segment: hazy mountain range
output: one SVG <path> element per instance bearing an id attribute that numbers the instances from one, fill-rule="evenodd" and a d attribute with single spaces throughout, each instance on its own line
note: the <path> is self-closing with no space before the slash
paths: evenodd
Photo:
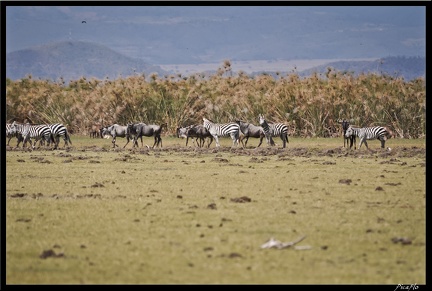
<path id="1" fill-rule="evenodd" d="M 426 57 L 426 21 L 425 6 L 402 6 L 397 2 L 391 6 L 361 6 L 357 3 L 353 6 L 309 6 L 288 6 L 289 2 L 282 2 L 280 6 L 241 6 L 248 3 L 234 6 L 201 6 L 153 6 L 106 6 L 11 6 L 6 8 L 6 53 L 61 41 L 84 41 L 103 45 L 129 57 L 142 60 L 147 63 L 156 65 L 218 63 L 226 59 L 234 61 L 309 59 L 375 59 L 391 56 L 415 56 Z M 146 5 L 145 0 L 139 4 Z"/>
<path id="2" fill-rule="evenodd" d="M 138 74 L 143 74 L 148 77 L 151 73 L 156 73 L 161 77 L 165 75 L 181 73 L 188 76 L 188 71 L 181 70 L 181 64 L 178 70 L 163 70 L 160 66 L 149 64 L 140 59 L 128 57 L 105 46 L 93 43 L 80 41 L 63 41 L 16 51 L 6 54 L 6 77 L 14 80 L 23 78 L 30 74 L 35 78 L 58 80 L 61 76 L 65 81 L 76 80 L 82 77 L 102 79 L 108 78 L 113 79 Z M 309 76 L 312 72 L 325 73 L 329 66 L 339 71 L 351 72 L 356 74 L 364 72 L 384 73 L 393 76 L 403 77 L 408 80 L 419 77 L 425 76 L 425 58 L 398 56 L 366 61 L 344 61 L 330 62 L 303 70 L 296 70 L 301 76 Z M 271 62 L 273 70 L 266 69 L 265 62 L 254 62 L 254 66 L 249 68 L 248 73 L 252 75 L 266 73 L 276 76 L 276 73 L 283 74 L 293 72 L 284 63 L 276 60 Z M 214 73 L 222 64 L 214 63 L 211 69 L 202 66 L 202 72 L 209 74 Z M 233 72 L 236 73 L 236 66 L 232 66 Z M 197 65 L 198 71 L 201 66 Z"/>

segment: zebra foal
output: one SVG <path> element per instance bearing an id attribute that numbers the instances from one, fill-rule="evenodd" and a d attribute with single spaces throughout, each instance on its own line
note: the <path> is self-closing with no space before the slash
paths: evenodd
<path id="1" fill-rule="evenodd" d="M 203 126 L 208 130 L 215 140 L 216 142 L 216 147 L 220 147 L 218 136 L 226 136 L 230 135 L 233 141 L 233 147 L 234 145 L 239 146 L 240 127 L 237 123 L 233 122 L 228 123 L 224 124 L 217 124 L 205 118 L 203 118 Z"/>
<path id="2" fill-rule="evenodd" d="M 346 137 L 356 136 L 360 139 L 358 148 L 360 149 L 361 145 L 364 143 L 367 149 L 369 150 L 368 143 L 367 145 L 367 140 L 371 140 L 376 139 L 380 140 L 381 144 L 381 148 L 385 148 L 385 141 L 392 136 L 391 131 L 386 128 L 381 126 L 369 127 L 360 128 L 349 126 L 345 134 Z"/>

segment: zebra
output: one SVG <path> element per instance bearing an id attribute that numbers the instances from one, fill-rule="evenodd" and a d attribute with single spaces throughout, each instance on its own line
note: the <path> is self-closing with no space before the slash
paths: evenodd
<path id="1" fill-rule="evenodd" d="M 267 141 L 267 143 L 273 146 L 275 144 L 271 137 L 274 137 L 279 136 L 281 139 L 283 143 L 283 148 L 286 148 L 286 143 L 289 143 L 288 138 L 288 126 L 282 123 L 267 123 L 263 115 L 259 114 L 259 122 L 264 131 Z"/>
<path id="2" fill-rule="evenodd" d="M 369 149 L 368 147 L 367 140 L 378 139 L 380 140 L 381 144 L 381 148 L 385 148 L 385 141 L 389 138 L 391 138 L 391 134 L 392 135 L 390 130 L 386 128 L 381 126 L 367 127 L 361 128 L 353 127 L 350 125 L 347 130 L 345 134 L 346 138 L 354 135 L 359 137 L 360 139 L 359 145 L 358 148 L 360 149 L 361 145 L 364 143 L 367 149 Z"/>
<path id="3" fill-rule="evenodd" d="M 46 125 L 50 128 L 52 136 L 55 141 L 54 145 L 54 149 L 57 149 L 59 144 L 59 140 L 60 136 L 62 136 L 64 141 L 65 141 L 65 148 L 68 144 L 68 141 L 71 145 L 72 143 L 70 139 L 70 135 L 69 135 L 66 127 L 62 124 L 57 123 L 55 124 L 48 124 Z"/>
<path id="4" fill-rule="evenodd" d="M 348 121 L 344 119 L 342 120 L 338 120 L 338 124 L 339 122 L 342 126 L 343 132 L 344 146 L 345 148 L 345 143 L 347 148 L 348 146 L 348 140 L 350 143 L 350 148 L 352 148 L 353 144 L 355 149 L 356 149 L 356 135 L 351 135 L 350 137 L 346 137 L 346 132 L 349 126 L 350 126 L 349 121 Z"/>
<path id="5" fill-rule="evenodd" d="M 203 118 L 203 126 L 208 130 L 215 140 L 216 142 L 216 147 L 220 147 L 218 136 L 225 136 L 230 135 L 233 141 L 233 146 L 236 145 L 238 146 L 239 143 L 240 127 L 237 123 L 233 122 L 228 123 L 224 124 L 218 124 L 214 123 L 210 120 Z"/>
<path id="6" fill-rule="evenodd" d="M 13 137 L 17 137 L 18 141 L 17 145 L 16 147 L 20 146 L 19 145 L 23 140 L 22 134 L 17 132 L 11 133 L 10 129 L 11 129 L 12 124 L 11 123 L 7 123 L 6 126 L 6 136 L 8 139 L 7 146 L 9 146 L 10 142 L 10 141 Z"/>
<path id="7" fill-rule="evenodd" d="M 11 126 L 9 130 L 9 134 L 21 134 L 23 139 L 23 143 L 22 148 L 24 148 L 28 140 L 33 150 L 38 140 L 47 141 L 48 145 L 49 145 L 51 141 L 54 142 L 54 139 L 51 133 L 51 129 L 46 125 L 37 125 L 23 124 L 19 124 L 14 121 Z M 33 138 L 35 140 L 32 145 L 31 139 Z M 19 142 L 17 146 L 18 148 Z"/>

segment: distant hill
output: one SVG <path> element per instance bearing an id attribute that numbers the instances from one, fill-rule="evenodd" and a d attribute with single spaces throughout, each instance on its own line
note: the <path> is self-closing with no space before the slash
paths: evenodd
<path id="1" fill-rule="evenodd" d="M 64 41 L 12 52 L 6 55 L 6 77 L 13 80 L 20 79 L 31 74 L 33 78 L 38 78 L 56 80 L 62 76 L 65 81 L 76 80 L 82 77 L 91 78 L 104 79 L 107 77 L 111 79 L 128 76 L 135 74 L 144 74 L 147 76 L 152 73 L 157 73 L 161 76 L 168 73 L 158 66 L 149 65 L 142 60 L 128 57 L 116 52 L 108 47 L 90 42 L 76 41 Z"/>
<path id="2" fill-rule="evenodd" d="M 308 76 L 315 72 L 323 74 L 327 73 L 327 68 L 331 67 L 337 71 L 346 72 L 351 72 L 355 75 L 362 73 L 377 73 L 384 74 L 395 77 L 402 77 L 406 80 L 410 80 L 421 77 L 425 77 L 426 71 L 426 61 L 424 57 L 411 57 L 399 56 L 397 57 L 389 57 L 383 58 L 373 61 L 345 61 L 331 62 L 327 64 L 311 68 L 300 72 L 300 76 Z"/>

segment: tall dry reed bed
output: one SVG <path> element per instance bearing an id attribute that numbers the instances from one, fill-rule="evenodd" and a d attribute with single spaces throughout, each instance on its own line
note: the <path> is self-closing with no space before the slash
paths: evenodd
<path id="1" fill-rule="evenodd" d="M 397 137 L 410 138 L 424 137 L 426 133 L 426 95 L 425 80 L 421 78 L 407 82 L 402 79 L 384 75 L 366 74 L 355 76 L 351 73 L 331 71 L 330 67 L 325 75 L 316 74 L 303 78 L 295 73 L 280 75 L 276 79 L 266 73 L 252 78 L 243 72 L 234 75 L 225 67 L 210 77 L 200 74 L 184 77 L 180 75 L 158 76 L 154 74 L 148 77 L 140 75 L 112 80 L 102 80 L 81 78 L 67 83 L 61 78 L 56 82 L 45 80 L 35 80 L 30 75 L 25 79 L 14 81 L 7 79 L 7 120 L 28 121 L 32 123 L 46 123 L 63 122 L 73 134 L 87 134 L 88 128 L 95 123 L 106 125 L 115 123 L 124 124 L 135 121 L 141 121 L 151 123 L 168 123 L 168 134 L 174 134 L 177 126 L 195 123 L 201 123 L 204 116 L 216 122 L 226 122 L 238 118 L 257 124 L 257 115 L 263 112 L 269 121 L 286 123 L 290 129 L 290 135 L 302 137 L 310 136 L 325 137 L 340 135 L 339 118 L 350 119 L 352 124 L 360 126 L 382 125 L 389 126 Z"/>

